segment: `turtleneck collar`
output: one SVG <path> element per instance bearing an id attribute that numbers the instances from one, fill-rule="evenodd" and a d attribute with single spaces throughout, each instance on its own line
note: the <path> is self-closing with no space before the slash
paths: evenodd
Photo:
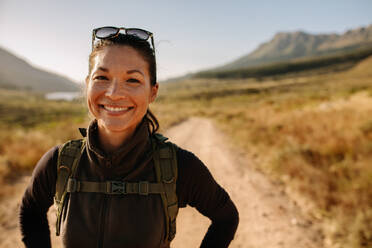
<path id="1" fill-rule="evenodd" d="M 137 174 L 136 171 L 144 166 L 148 162 L 149 158 L 148 154 L 151 150 L 149 128 L 147 119 L 144 118 L 140 124 L 139 124 L 134 133 L 130 138 L 115 151 L 111 153 L 107 153 L 103 150 L 99 141 L 97 120 L 93 120 L 89 125 L 87 132 L 87 154 L 90 161 L 90 166 L 93 166 L 94 171 L 104 180 L 121 179 L 129 179 L 133 173 Z"/>

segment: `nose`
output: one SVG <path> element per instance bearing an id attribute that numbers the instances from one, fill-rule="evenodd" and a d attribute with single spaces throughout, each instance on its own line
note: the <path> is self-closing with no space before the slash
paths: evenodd
<path id="1" fill-rule="evenodd" d="M 105 96 L 106 96 L 113 100 L 116 100 L 124 97 L 124 91 L 123 93 L 120 89 L 119 81 L 117 79 L 113 79 L 110 84 L 107 90 L 106 91 Z"/>

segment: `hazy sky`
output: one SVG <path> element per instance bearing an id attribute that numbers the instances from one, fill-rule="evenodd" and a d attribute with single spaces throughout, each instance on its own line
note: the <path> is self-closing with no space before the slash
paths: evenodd
<path id="1" fill-rule="evenodd" d="M 372 24 L 372 0 L 319 0 L 305 1 L 297 0 L 223 1 L 215 0 L 183 1 L 171 0 L 167 1 L 123 0 L 114 1 L 76 0 L 43 1 L 39 0 L 0 0 L 0 46 L 25 59 L 35 66 L 61 74 L 77 81 L 82 81 L 87 73 L 87 60 L 91 47 L 91 32 L 93 28 L 107 25 L 143 28 L 154 33 L 158 64 L 158 77 L 163 79 L 227 63 L 254 50 L 259 44 L 270 40 L 274 34 L 280 31 L 294 31 L 301 30 L 312 33 L 326 33 L 333 32 L 342 33 L 349 29 Z"/>

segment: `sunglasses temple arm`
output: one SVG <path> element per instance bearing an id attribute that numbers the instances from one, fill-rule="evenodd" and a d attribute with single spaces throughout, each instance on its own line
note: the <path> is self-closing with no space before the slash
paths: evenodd
<path id="1" fill-rule="evenodd" d="M 153 36 L 151 36 L 151 43 L 153 48 L 154 56 L 156 59 L 156 55 L 154 54 L 156 54 L 155 49 Z M 156 60 L 155 59 L 155 61 L 156 61 Z"/>
<path id="2" fill-rule="evenodd" d="M 93 52 L 94 43 L 95 33 L 94 35 L 94 31 L 93 29 L 92 36 L 92 50 Z"/>

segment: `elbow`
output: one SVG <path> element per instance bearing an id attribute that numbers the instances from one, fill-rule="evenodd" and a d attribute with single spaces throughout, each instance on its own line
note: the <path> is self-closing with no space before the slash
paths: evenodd
<path id="1" fill-rule="evenodd" d="M 225 207 L 221 212 L 220 210 L 220 215 L 217 221 L 216 222 L 222 223 L 226 230 L 230 230 L 230 232 L 233 236 L 234 235 L 238 226 L 239 222 L 239 213 L 236 207 L 232 201 L 230 201 Z"/>
<path id="2" fill-rule="evenodd" d="M 229 221 L 231 224 L 232 228 L 236 231 L 237 228 L 239 223 L 239 213 L 237 209 L 234 204 L 234 207 L 231 212 L 230 217 L 230 221 Z"/>

